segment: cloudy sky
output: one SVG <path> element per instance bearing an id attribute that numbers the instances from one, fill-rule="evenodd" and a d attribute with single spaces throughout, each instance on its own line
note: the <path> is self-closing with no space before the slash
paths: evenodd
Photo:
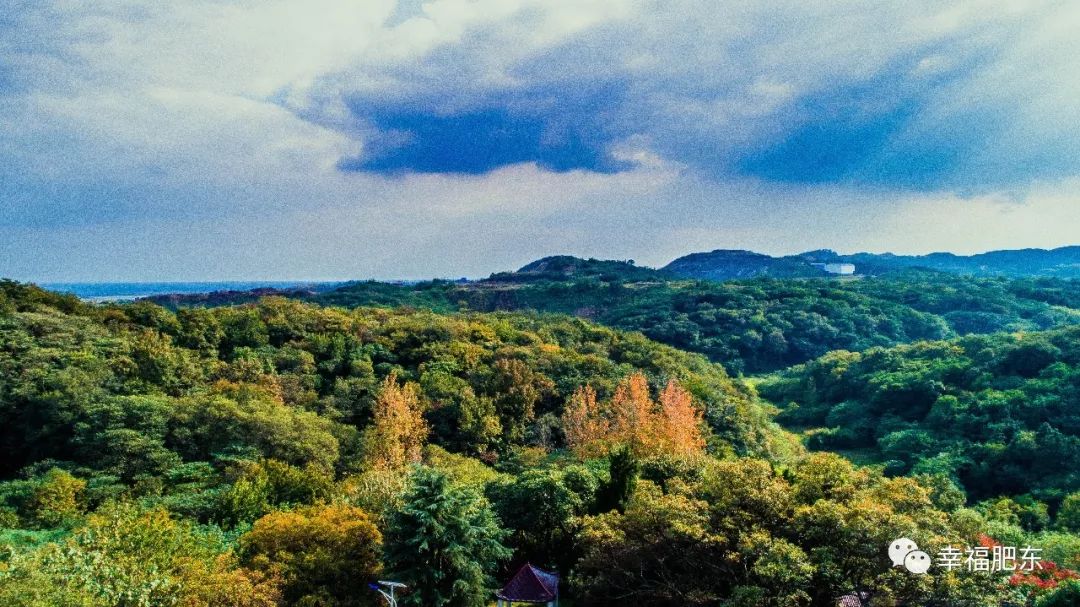
<path id="1" fill-rule="evenodd" d="M 660 265 L 688 251 L 745 248 L 776 254 L 826 247 L 842 251 L 957 252 L 1080 243 L 1080 3 L 983 1 L 529 0 L 0 0 L 0 275 L 27 280 L 154 280 L 481 276 L 558 252 Z"/>

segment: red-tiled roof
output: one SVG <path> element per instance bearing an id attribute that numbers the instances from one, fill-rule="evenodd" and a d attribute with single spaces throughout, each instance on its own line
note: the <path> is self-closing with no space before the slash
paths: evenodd
<path id="1" fill-rule="evenodd" d="M 526 563 L 500 591 L 496 592 L 496 596 L 501 599 L 516 602 L 545 603 L 557 599 L 559 578 L 557 574 L 545 571 Z"/>

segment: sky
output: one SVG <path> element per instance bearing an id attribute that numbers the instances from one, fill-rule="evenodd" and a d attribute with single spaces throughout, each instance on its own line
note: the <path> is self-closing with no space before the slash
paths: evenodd
<path id="1" fill-rule="evenodd" d="M 515 268 L 544 255 L 568 254 L 660 265 L 686 253 L 728 247 L 785 255 L 811 249 L 908 253 L 1061 246 L 1080 243 L 1080 7 L 1080 3 L 995 0 L 868 2 L 840 0 L 431 0 L 0 0 L 0 276 L 45 282 L 473 277 Z"/>

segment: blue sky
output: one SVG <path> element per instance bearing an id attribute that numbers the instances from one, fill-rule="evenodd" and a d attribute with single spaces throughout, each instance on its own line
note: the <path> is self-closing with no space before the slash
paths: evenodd
<path id="1" fill-rule="evenodd" d="M 542 255 L 565 253 L 661 264 L 689 251 L 741 247 L 776 254 L 823 248 L 911 253 L 1063 245 L 1080 243 L 1080 41 L 1080 6 L 1070 2 L 976 1 L 957 2 L 521 0 L 195 0 L 165 3 L 151 0 L 8 0 L 0 24 L 0 275 L 30 280 L 174 280 L 474 276 L 516 267 Z"/>

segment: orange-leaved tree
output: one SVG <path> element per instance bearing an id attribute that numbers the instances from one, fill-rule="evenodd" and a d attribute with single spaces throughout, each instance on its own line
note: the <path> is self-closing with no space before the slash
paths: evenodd
<path id="1" fill-rule="evenodd" d="M 675 380 L 671 379 L 661 393 L 659 398 L 662 417 L 660 423 L 662 430 L 659 435 L 663 444 L 662 450 L 677 456 L 688 457 L 699 455 L 705 450 L 705 440 L 701 432 L 703 412 L 694 406 L 691 394 Z"/>
<path id="2" fill-rule="evenodd" d="M 579 388 L 567 403 L 562 420 L 567 444 L 578 457 L 593 457 L 605 455 L 616 445 L 625 445 L 637 457 L 668 455 L 684 458 L 704 453 L 705 441 L 701 431 L 702 413 L 694 405 L 692 396 L 673 378 L 659 395 L 659 403 L 652 399 L 647 380 L 642 373 L 634 373 L 619 383 L 610 401 L 601 405 L 597 402 L 595 392 L 589 387 Z"/>
<path id="3" fill-rule="evenodd" d="M 647 379 L 641 372 L 629 375 L 617 386 L 610 403 L 611 425 L 611 434 L 610 439 L 612 443 L 626 445 L 636 456 L 644 456 L 655 453 L 660 446 L 657 434 L 660 426 L 655 404 L 650 395 Z"/>

